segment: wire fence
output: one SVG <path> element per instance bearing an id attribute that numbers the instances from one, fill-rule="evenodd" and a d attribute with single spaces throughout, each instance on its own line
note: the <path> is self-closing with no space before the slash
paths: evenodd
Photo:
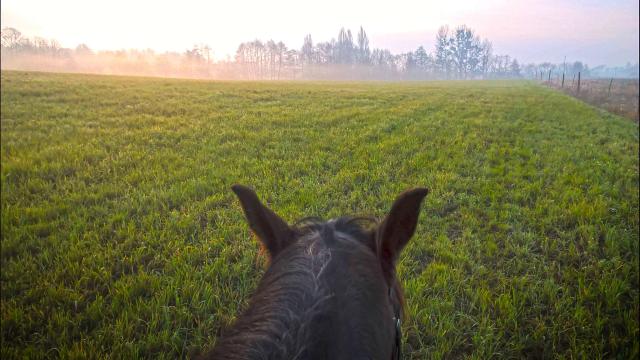
<path id="1" fill-rule="evenodd" d="M 555 88 L 595 106 L 599 107 L 616 114 L 633 120 L 638 122 L 640 118 L 640 92 L 639 79 L 623 79 L 619 78 L 597 79 L 585 79 L 581 77 L 581 73 L 579 72 L 570 78 L 564 74 L 560 74 L 553 76 L 550 73 L 543 82 L 547 86 Z"/>

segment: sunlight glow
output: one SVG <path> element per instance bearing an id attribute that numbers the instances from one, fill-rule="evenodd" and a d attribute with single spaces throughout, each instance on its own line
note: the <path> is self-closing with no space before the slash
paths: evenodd
<path id="1" fill-rule="evenodd" d="M 159 51 L 182 51 L 196 44 L 209 44 L 214 50 L 214 56 L 218 59 L 233 55 L 239 43 L 257 38 L 281 40 L 291 47 L 300 47 L 305 34 L 311 33 L 315 41 L 326 41 L 335 36 L 342 26 L 355 30 L 361 26 L 367 29 L 373 47 L 384 47 L 394 51 L 409 51 L 422 44 L 431 48 L 437 27 L 447 24 L 451 26 L 465 24 L 476 30 L 480 35 L 493 41 L 495 48 L 528 61 L 548 60 L 551 52 L 553 56 L 581 57 L 592 63 L 621 63 L 638 60 L 638 1 L 599 2 L 595 1 L 513 1 L 497 0 L 475 1 L 344 1 L 332 0 L 307 2 L 292 0 L 264 1 L 153 1 L 149 0 L 79 1 L 5 0 L 2 5 L 2 26 L 16 27 L 25 35 L 57 39 L 62 45 L 70 48 L 84 42 L 94 49 L 150 48 Z"/>

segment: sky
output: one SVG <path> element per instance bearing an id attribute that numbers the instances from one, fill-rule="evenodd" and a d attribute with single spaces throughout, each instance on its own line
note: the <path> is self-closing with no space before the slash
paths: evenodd
<path id="1" fill-rule="evenodd" d="M 318 1 L 286 0 L 181 1 L 143 0 L 80 1 L 72 0 L 2 0 L 1 13 L 2 27 L 14 27 L 25 35 L 57 40 L 65 47 L 74 47 L 81 43 L 88 44 L 93 50 L 113 50 L 134 48 L 181 52 L 198 44 L 209 44 L 218 60 L 233 55 L 239 43 L 256 39 L 282 41 L 289 47 L 300 48 L 305 34 L 311 34 L 314 42 L 331 40 L 341 27 L 350 28 L 355 34 L 361 25 L 369 36 L 371 47 L 387 48 L 394 53 L 414 50 L 421 45 L 432 52 L 436 30 L 442 25 L 454 26 L 465 24 L 492 42 L 495 54 L 508 54 L 524 62 L 556 62 L 581 60 L 591 65 L 620 65 L 639 60 L 639 0 L 539 0 L 525 1 L 515 0 L 439 1 L 417 0 L 369 1 L 322 0 Z"/>

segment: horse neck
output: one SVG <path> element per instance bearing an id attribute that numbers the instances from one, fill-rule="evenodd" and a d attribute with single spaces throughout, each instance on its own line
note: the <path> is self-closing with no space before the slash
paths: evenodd
<path id="1" fill-rule="evenodd" d="M 292 257 L 285 263 L 273 264 L 262 279 L 246 310 L 220 340 L 214 351 L 217 356 L 229 358 L 230 354 L 244 359 L 261 358 L 268 354 L 269 358 L 294 358 L 304 351 L 308 351 L 313 337 L 312 333 L 318 329 L 318 319 L 325 308 L 323 304 L 330 298 L 319 280 L 325 255 L 301 252 L 301 255 Z"/>

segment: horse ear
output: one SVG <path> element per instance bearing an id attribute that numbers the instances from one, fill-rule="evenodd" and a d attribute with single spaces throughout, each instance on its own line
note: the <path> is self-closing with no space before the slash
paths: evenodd
<path id="1" fill-rule="evenodd" d="M 424 197 L 428 194 L 429 190 L 425 188 L 415 188 L 406 191 L 399 195 L 393 204 L 389 213 L 377 229 L 377 249 L 379 258 L 382 263 L 385 270 L 391 270 L 395 264 L 400 252 L 414 234 L 419 216 L 420 207 Z"/>
<path id="2" fill-rule="evenodd" d="M 249 226 L 262 242 L 267 249 L 272 259 L 290 243 L 293 237 L 293 232 L 286 222 L 280 218 L 277 214 L 262 204 L 256 194 L 251 188 L 241 185 L 233 185 L 232 189 L 239 199 Z"/>

